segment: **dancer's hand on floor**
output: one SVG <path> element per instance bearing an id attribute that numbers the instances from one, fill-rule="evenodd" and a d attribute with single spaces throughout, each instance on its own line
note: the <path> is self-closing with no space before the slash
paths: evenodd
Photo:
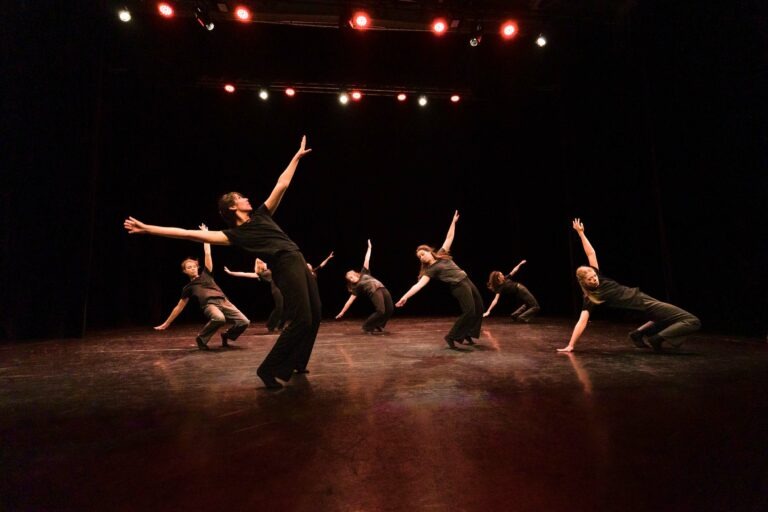
<path id="1" fill-rule="evenodd" d="M 559 349 L 556 350 L 559 352 L 571 352 L 573 351 L 573 347 L 571 346 L 566 346 L 566 347 Z"/>

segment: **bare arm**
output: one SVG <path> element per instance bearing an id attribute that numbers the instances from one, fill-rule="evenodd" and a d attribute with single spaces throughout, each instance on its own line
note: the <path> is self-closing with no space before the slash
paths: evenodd
<path id="1" fill-rule="evenodd" d="M 314 270 L 316 271 L 324 267 L 328 262 L 328 261 L 334 257 L 334 253 L 332 250 L 331 252 L 326 259 L 321 262 Z"/>
<path id="2" fill-rule="evenodd" d="M 491 310 L 495 307 L 499 300 L 500 296 L 500 294 L 496 293 L 495 297 L 489 306 L 487 310 L 483 315 L 483 317 L 488 317 L 490 314 Z"/>
<path id="3" fill-rule="evenodd" d="M 425 275 L 420 278 L 418 282 L 409 289 L 400 299 L 396 304 L 397 307 L 401 307 L 404 306 L 408 299 L 414 295 L 419 291 L 425 286 L 426 286 L 431 279 Z"/>
<path id="4" fill-rule="evenodd" d="M 224 270 L 227 274 L 238 277 L 240 277 L 260 279 L 258 273 L 254 272 L 248 272 L 230 271 L 225 265 Z"/>
<path id="5" fill-rule="evenodd" d="M 583 310 L 574 328 L 569 342 L 567 346 L 561 349 L 556 349 L 560 352 L 572 352 L 576 343 L 586 328 L 587 326 L 590 314 L 588 310 Z"/>
<path id="6" fill-rule="evenodd" d="M 183 310 L 187 304 L 189 299 L 187 298 L 183 298 L 179 300 L 178 304 L 174 307 L 169 316 L 161 325 L 154 327 L 155 330 L 166 330 L 175 319 Z"/>
<path id="7" fill-rule="evenodd" d="M 443 249 L 447 252 L 449 252 L 454 239 L 455 233 L 455 226 L 459 218 L 458 209 L 455 212 L 450 226 L 445 240 L 441 247 Z"/>
<path id="8" fill-rule="evenodd" d="M 213 271 L 213 264 L 212 260 L 211 247 L 210 243 L 204 243 L 204 261 L 205 267 L 209 273 Z M 201 224 L 198 228 L 202 231 L 208 231 L 206 224 Z"/>
<path id="9" fill-rule="evenodd" d="M 289 163 L 285 170 L 281 173 L 273 190 L 270 195 L 264 203 L 268 209 L 271 215 L 275 212 L 281 201 L 284 194 L 291 182 L 300 159 L 305 155 L 311 151 L 311 149 L 305 149 L 306 145 L 306 136 L 302 136 L 300 147 Z"/>
<path id="10" fill-rule="evenodd" d="M 510 277 L 514 276 L 519 270 L 521 266 L 527 262 L 526 260 L 522 260 L 518 265 L 516 265 L 508 275 Z"/>
<path id="11" fill-rule="evenodd" d="M 588 240 L 584 232 L 584 227 L 582 223 L 579 218 L 573 219 L 573 228 L 578 234 L 581 240 L 584 251 L 588 259 L 590 266 L 597 268 L 599 268 L 595 250 L 594 249 L 591 244 Z"/>
<path id="12" fill-rule="evenodd" d="M 363 268 L 365 268 L 370 270 L 370 265 L 369 267 L 372 249 L 372 245 L 370 239 L 368 239 L 368 246 L 367 251 L 365 255 L 363 266 Z"/>
<path id="13" fill-rule="evenodd" d="M 150 225 L 144 223 L 132 217 L 130 217 L 124 221 L 124 228 L 131 234 L 146 234 L 170 238 L 181 239 L 216 245 L 230 245 L 229 240 L 222 231 L 212 231 L 190 230 L 174 227 L 169 227 Z"/>
<path id="14" fill-rule="evenodd" d="M 341 319 L 346 312 L 354 301 L 357 299 L 356 295 L 350 295 L 349 299 L 347 301 L 340 312 L 336 315 L 335 319 Z"/>

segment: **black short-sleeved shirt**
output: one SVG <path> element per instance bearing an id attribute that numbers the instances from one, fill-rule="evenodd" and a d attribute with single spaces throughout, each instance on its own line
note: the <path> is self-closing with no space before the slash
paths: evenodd
<path id="1" fill-rule="evenodd" d="M 497 289 L 494 293 L 501 294 L 517 294 L 518 290 L 518 285 L 519 283 L 513 280 L 509 276 L 505 276 L 505 280 Z"/>
<path id="2" fill-rule="evenodd" d="M 226 296 L 215 282 L 212 276 L 204 266 L 198 277 L 189 281 L 182 290 L 181 299 L 188 299 L 193 296 L 196 298 L 201 308 L 204 308 L 208 303 L 214 299 L 226 299 Z"/>
<path id="3" fill-rule="evenodd" d="M 365 295 L 369 297 L 374 294 L 377 290 L 385 287 L 381 282 L 371 276 L 370 271 L 365 267 L 360 270 L 360 278 L 359 280 L 351 291 L 351 294 L 356 296 L 361 295 Z"/>
<path id="4" fill-rule="evenodd" d="M 223 232 L 231 244 L 257 255 L 265 259 L 270 259 L 280 252 L 287 251 L 298 251 L 299 247 L 286 235 L 273 219 L 266 205 L 262 204 L 259 208 L 251 213 L 250 220 L 236 227 L 224 230 Z"/>
<path id="5" fill-rule="evenodd" d="M 637 287 L 633 288 L 624 286 L 605 276 L 595 267 L 590 267 L 597 273 L 599 280 L 599 284 L 597 289 L 590 292 L 594 297 L 603 302 L 596 304 L 584 296 L 582 310 L 592 311 L 595 306 L 602 305 L 615 308 L 638 310 L 643 310 L 644 308 L 641 291 Z"/>
<path id="6" fill-rule="evenodd" d="M 438 259 L 424 271 L 424 275 L 428 276 L 431 279 L 436 279 L 449 284 L 456 284 L 467 278 L 467 274 L 451 259 Z M 442 255 L 447 254 L 447 252 L 442 247 L 437 254 Z"/>

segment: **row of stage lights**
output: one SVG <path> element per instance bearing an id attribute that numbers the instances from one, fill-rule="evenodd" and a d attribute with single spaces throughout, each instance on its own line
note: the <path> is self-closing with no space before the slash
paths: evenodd
<path id="1" fill-rule="evenodd" d="M 356 11 L 348 21 L 349 25 L 354 29 L 362 31 L 372 27 L 372 18 L 364 11 Z M 516 37 L 519 31 L 517 23 L 513 20 L 506 20 L 500 24 L 499 33 L 503 39 L 510 40 Z M 445 18 L 435 18 L 428 27 L 437 37 L 446 34 L 449 30 L 449 25 Z M 245 23 L 253 22 L 253 14 L 248 7 L 239 4 L 233 11 L 235 20 Z M 158 2 L 157 7 L 158 13 L 165 18 L 172 18 L 176 14 L 172 2 Z M 210 32 L 214 29 L 214 24 L 204 12 L 198 8 L 195 13 L 195 17 L 200 25 Z M 128 22 L 133 18 L 128 8 L 119 9 L 118 16 L 121 21 Z M 483 37 L 479 30 L 471 35 L 469 42 L 472 47 L 477 46 Z M 548 43 L 544 35 L 539 35 L 536 41 L 537 46 L 543 47 Z"/>
<path id="2" fill-rule="evenodd" d="M 358 102 L 362 100 L 363 96 L 363 91 L 354 90 L 350 92 L 343 91 L 338 94 L 338 100 L 341 105 L 346 105 L 352 102 Z M 427 95 L 422 95 L 417 96 L 417 104 L 422 107 L 426 107 L 429 101 Z M 267 89 L 263 88 L 258 91 L 259 98 L 265 101 L 269 99 L 270 95 Z M 283 91 L 286 96 L 291 98 L 296 96 L 297 90 L 291 87 L 287 87 Z M 224 91 L 230 94 L 234 94 L 237 90 L 234 85 L 228 83 L 223 86 Z M 408 97 L 406 93 L 401 92 L 395 95 L 397 101 L 403 103 L 407 101 Z M 452 94 L 449 98 L 450 102 L 457 103 L 461 101 L 461 96 L 457 94 Z"/>

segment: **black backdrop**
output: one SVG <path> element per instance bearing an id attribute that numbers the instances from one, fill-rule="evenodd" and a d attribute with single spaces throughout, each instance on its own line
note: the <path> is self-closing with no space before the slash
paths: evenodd
<path id="1" fill-rule="evenodd" d="M 3 143 L 2 230 L 2 339 L 81 335 L 89 328 L 160 324 L 176 302 L 185 279 L 177 265 L 183 257 L 202 255 L 199 244 L 126 235 L 120 224 L 127 214 L 152 223 L 193 227 L 202 222 L 221 229 L 214 202 L 223 191 L 239 190 L 259 204 L 268 194 L 305 133 L 314 152 L 304 160 L 275 217 L 315 265 L 332 249 L 337 256 L 319 276 L 326 317 L 336 314 L 345 300 L 342 273 L 361 264 L 368 236 L 374 241 L 372 271 L 399 297 L 417 278 L 416 244 L 442 242 L 454 208 L 460 211 L 454 256 L 481 289 L 491 269 L 508 270 L 524 257 L 529 262 L 518 277 L 539 297 L 544 314 L 573 316 L 579 301 L 572 270 L 585 260 L 569 219 L 581 216 L 606 274 L 697 313 L 711 331 L 764 336 L 766 331 L 767 122 L 766 6 L 741 0 L 723 8 L 686 2 L 671 6 L 646 3 L 592 18 L 555 18 L 548 23 L 549 46 L 539 50 L 525 31 L 510 46 L 488 38 L 474 49 L 460 36 L 435 39 L 428 33 L 365 33 L 277 26 L 222 24 L 208 34 L 187 18 L 168 22 L 137 16 L 130 25 L 119 24 L 109 3 L 40 11 L 21 1 L 3 19 Z M 434 99 L 426 110 L 379 96 L 342 109 L 332 95 L 273 96 L 266 104 L 248 90 L 231 95 L 197 86 L 201 77 L 406 84 L 469 88 L 473 94 L 456 105 Z M 218 281 L 236 304 L 255 320 L 267 316 L 269 289 L 218 273 Z M 412 299 L 402 314 L 453 314 L 456 305 L 437 283 Z M 214 265 L 246 270 L 253 261 L 235 249 L 214 247 Z M 193 307 L 181 319 L 200 321 Z"/>

